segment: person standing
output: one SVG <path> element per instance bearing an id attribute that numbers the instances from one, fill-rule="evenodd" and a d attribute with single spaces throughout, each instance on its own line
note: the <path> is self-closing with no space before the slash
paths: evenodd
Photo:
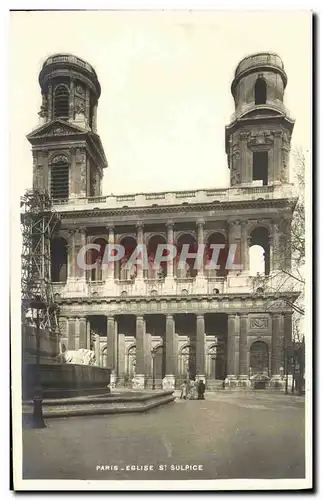
<path id="1" fill-rule="evenodd" d="M 192 380 L 191 383 L 190 395 L 190 399 L 193 400 L 197 399 L 198 395 L 198 382 L 196 380 Z"/>
<path id="2" fill-rule="evenodd" d="M 188 391 L 187 383 L 185 380 L 181 386 L 181 392 L 180 399 L 187 399 L 187 395 Z"/>
<path id="3" fill-rule="evenodd" d="M 198 386 L 198 400 L 202 400 L 206 399 L 204 397 L 205 389 L 205 385 L 203 381 L 204 380 L 200 380 Z"/>

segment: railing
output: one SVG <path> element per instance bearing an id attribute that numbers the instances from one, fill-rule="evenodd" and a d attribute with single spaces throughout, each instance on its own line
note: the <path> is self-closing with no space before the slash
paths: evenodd
<path id="1" fill-rule="evenodd" d="M 198 203 L 225 202 L 252 199 L 257 195 L 261 195 L 260 197 L 265 199 L 282 198 L 291 196 L 294 188 L 292 184 L 279 185 L 255 186 L 250 185 L 248 186 L 243 185 L 224 189 L 210 189 L 191 191 L 166 192 L 154 193 L 139 193 L 119 195 L 110 195 L 90 197 L 77 197 L 60 200 L 54 199 L 53 204 L 58 207 L 61 206 L 62 210 L 70 206 L 86 207 L 86 205 L 96 205 L 100 208 L 113 208 L 122 207 L 123 202 L 127 202 L 129 207 L 152 206 L 151 201 L 155 200 L 159 200 L 158 206 L 177 204 L 179 199 L 184 199 L 186 203 Z"/>

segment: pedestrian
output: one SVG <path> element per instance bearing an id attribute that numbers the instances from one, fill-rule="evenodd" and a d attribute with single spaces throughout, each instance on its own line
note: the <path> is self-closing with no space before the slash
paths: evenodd
<path id="1" fill-rule="evenodd" d="M 198 395 L 198 383 L 197 381 L 193 379 L 191 382 L 190 397 L 191 400 L 193 400 L 197 399 Z"/>
<path id="2" fill-rule="evenodd" d="M 188 390 L 187 386 L 187 382 L 185 380 L 181 386 L 181 392 L 180 399 L 185 399 L 186 401 L 187 397 Z"/>
<path id="3" fill-rule="evenodd" d="M 198 386 L 198 401 L 199 399 L 202 400 L 206 399 L 204 397 L 205 389 L 205 385 L 203 381 L 204 380 L 200 380 Z"/>

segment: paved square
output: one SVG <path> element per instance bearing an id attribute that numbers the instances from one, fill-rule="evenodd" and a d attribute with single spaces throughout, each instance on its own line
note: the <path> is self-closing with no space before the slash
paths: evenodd
<path id="1" fill-rule="evenodd" d="M 123 479 L 151 480 L 259 478 L 303 478 L 305 473 L 304 398 L 262 392 L 250 393 L 223 393 L 206 394 L 206 401 L 182 401 L 178 399 L 173 403 L 142 414 L 131 414 L 47 419 L 47 429 L 23 429 L 23 479 L 90 479 L 94 480 Z M 144 466 L 153 470 L 136 470 Z"/>

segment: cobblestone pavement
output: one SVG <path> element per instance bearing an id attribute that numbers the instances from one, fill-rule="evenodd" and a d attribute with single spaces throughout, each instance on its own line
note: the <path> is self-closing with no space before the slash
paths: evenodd
<path id="1" fill-rule="evenodd" d="M 131 414 L 64 418 L 52 420 L 47 419 L 47 429 L 23 429 L 23 479 L 148 479 L 152 480 L 258 478 L 303 478 L 305 474 L 304 417 L 304 398 L 289 395 L 254 392 L 237 393 L 224 391 L 206 394 L 205 401 L 186 401 L 178 399 L 173 403 L 142 414 Z M 153 470 L 131 470 L 139 466 L 149 467 Z M 190 470 L 193 466 L 200 470 Z"/>

